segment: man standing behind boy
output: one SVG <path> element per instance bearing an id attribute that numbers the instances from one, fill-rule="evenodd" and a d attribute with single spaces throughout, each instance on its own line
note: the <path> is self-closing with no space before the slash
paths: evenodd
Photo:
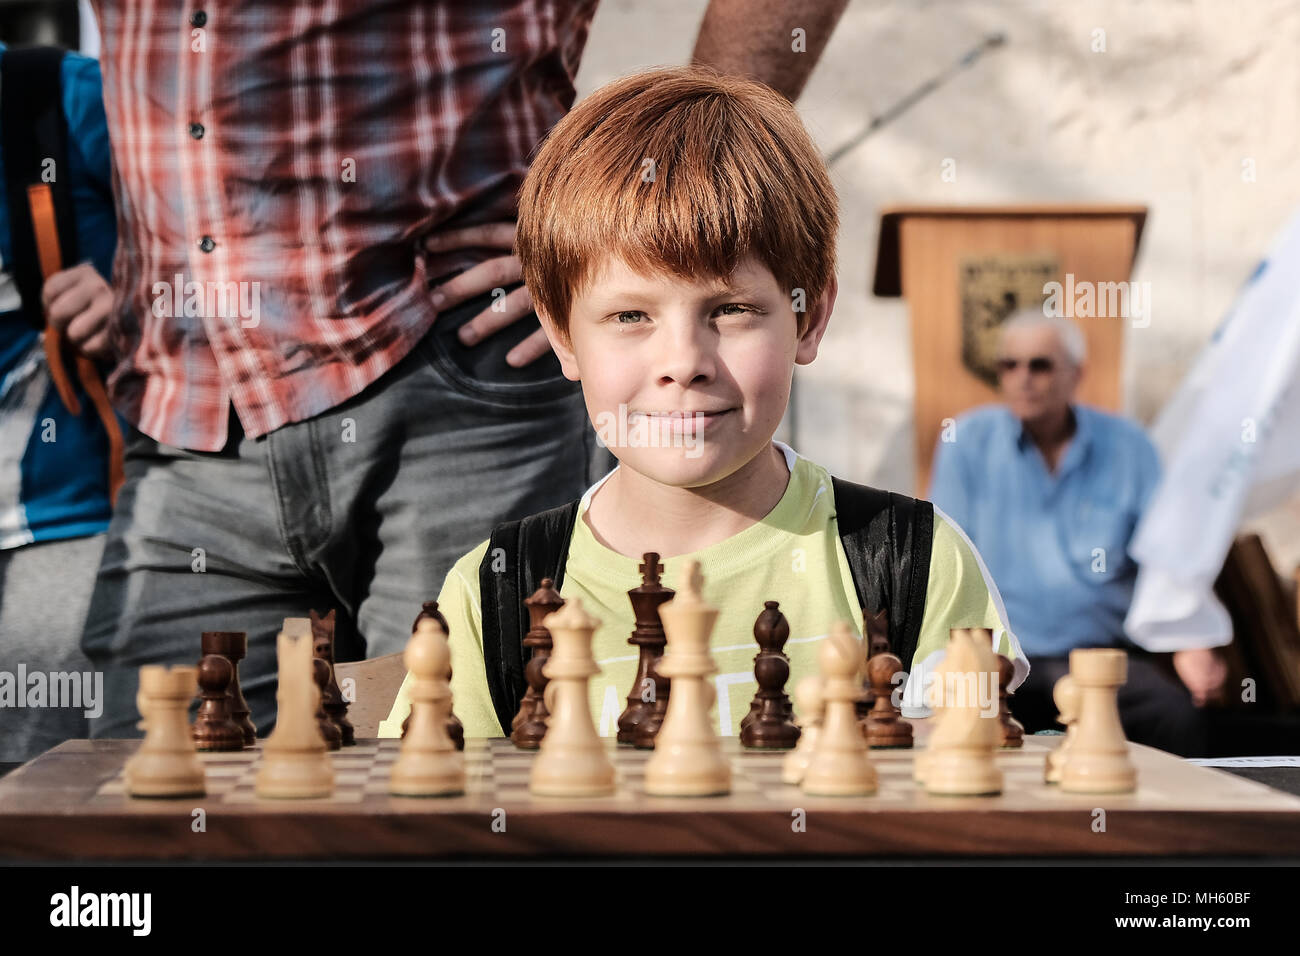
<path id="1" fill-rule="evenodd" d="M 634 623 L 626 592 L 641 582 L 638 567 L 647 550 L 663 556 L 665 585 L 676 588 L 688 559 L 702 562 L 706 597 L 721 609 L 713 635 L 719 731 L 734 735 L 753 695 L 754 622 L 766 600 L 777 600 L 790 625 L 791 682 L 816 670 L 817 644 L 836 620 L 862 621 L 862 609 L 841 543 L 835 490 L 826 470 L 772 440 L 788 402 L 794 367 L 814 361 L 836 298 L 837 199 L 822 159 L 791 104 L 765 86 L 703 69 L 676 68 L 634 74 L 595 91 L 557 125 L 538 154 L 521 191 L 517 249 L 537 312 L 566 376 L 581 383 L 590 418 L 621 464 L 584 495 L 568 546 L 561 592 L 603 621 L 593 650 L 603 672 L 590 682 L 591 705 L 602 734 L 610 734 L 637 666 L 626 642 Z M 891 528 L 874 552 L 880 578 L 904 581 L 889 607 L 891 639 L 913 634 L 905 712 L 919 713 L 925 676 L 942 655 L 952 627 L 991 627 L 1000 651 L 1016 658 L 1018 683 L 1027 671 L 993 584 L 960 529 L 924 503 L 894 495 L 890 504 L 907 522 Z M 455 563 L 438 600 L 450 624 L 455 708 L 469 736 L 499 736 L 510 729 L 494 662 L 486 660 L 480 582 L 496 571 L 486 541 Z M 397 734 L 409 705 L 403 689 L 380 733 Z"/>

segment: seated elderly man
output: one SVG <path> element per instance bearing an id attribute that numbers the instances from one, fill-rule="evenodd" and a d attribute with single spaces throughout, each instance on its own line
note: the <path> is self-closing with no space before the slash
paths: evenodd
<path id="1" fill-rule="evenodd" d="M 1009 619 L 1031 664 L 1031 673 L 1012 699 L 1012 710 L 1029 732 L 1056 727 L 1052 687 L 1068 670 L 1068 653 L 1074 648 L 1114 646 L 1129 653 L 1128 681 L 1119 696 L 1121 719 L 1128 739 L 1185 756 L 1202 755 L 1207 742 L 1202 704 L 1222 686 L 1225 666 L 1213 651 L 1200 649 L 1175 652 L 1172 663 L 1185 688 L 1124 636 L 1123 624 L 1132 596 L 1138 567 L 1126 552 L 1131 536 L 1160 475 L 1155 449 L 1137 424 L 1073 401 L 1084 370 L 1085 340 L 1075 323 L 1034 310 L 1016 314 L 1003 326 L 999 359 L 1000 390 L 1004 403 L 979 407 L 959 417 L 937 449 L 930 499 L 968 532 L 998 585 Z"/>

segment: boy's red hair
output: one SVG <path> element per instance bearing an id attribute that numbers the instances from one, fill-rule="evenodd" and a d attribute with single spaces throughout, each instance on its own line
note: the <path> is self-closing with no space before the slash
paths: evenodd
<path id="1" fill-rule="evenodd" d="M 609 83 L 576 104 L 545 138 L 521 187 L 515 248 L 535 308 L 546 313 L 566 337 L 571 302 L 606 255 L 617 255 L 636 271 L 725 280 L 750 253 L 765 263 L 785 290 L 803 289 L 805 305 L 797 330 L 803 334 L 809 309 L 826 289 L 834 273 L 838 220 L 837 199 L 823 160 L 790 101 L 764 84 L 699 66 L 646 70 Z"/>

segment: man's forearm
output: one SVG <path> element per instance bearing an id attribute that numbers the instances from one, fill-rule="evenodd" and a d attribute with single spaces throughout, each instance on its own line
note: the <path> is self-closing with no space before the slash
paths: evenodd
<path id="1" fill-rule="evenodd" d="M 784 0 L 711 0 L 701 25 L 691 62 L 710 66 L 723 72 L 753 77 L 779 91 L 793 102 L 798 97 L 824 49 L 849 0 L 804 0 L 796 5 Z M 804 30 L 801 40 L 796 40 L 795 29 Z"/>

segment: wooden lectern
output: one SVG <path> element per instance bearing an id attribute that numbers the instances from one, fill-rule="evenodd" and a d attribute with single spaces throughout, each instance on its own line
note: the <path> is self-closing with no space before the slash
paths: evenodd
<path id="1" fill-rule="evenodd" d="M 927 495 L 933 453 L 945 421 L 976 405 L 997 401 L 995 364 L 998 326 L 1014 311 L 1043 304 L 1045 283 L 1061 283 L 1058 300 L 1087 336 L 1088 366 L 1078 394 L 1079 401 L 1115 412 L 1121 408 L 1122 346 L 1125 326 L 1143 321 L 1115 308 L 1117 302 L 1149 306 L 1149 297 L 1128 284 L 1146 215 L 1145 206 L 1037 205 L 1013 207 L 892 207 L 882 213 L 873 291 L 878 296 L 902 296 L 909 301 L 915 383 L 916 494 Z"/>

